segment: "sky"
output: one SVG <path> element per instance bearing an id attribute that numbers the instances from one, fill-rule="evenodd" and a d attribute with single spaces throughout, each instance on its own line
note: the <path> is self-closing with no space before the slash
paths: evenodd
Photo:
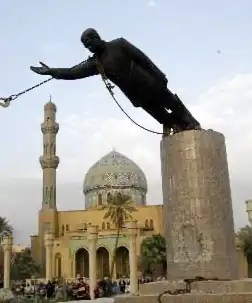
<path id="1" fill-rule="evenodd" d="M 161 69 L 168 76 L 168 88 L 177 93 L 196 118 L 200 121 L 203 127 L 222 132 L 226 138 L 231 184 L 235 224 L 236 229 L 248 223 L 245 200 L 252 197 L 252 129 L 251 125 L 252 109 L 252 42 L 250 38 L 252 29 L 252 2 L 248 0 L 215 0 L 209 1 L 193 0 L 189 1 L 181 0 L 129 0 L 125 1 L 77 0 L 73 1 L 57 0 L 34 1 L 30 0 L 11 0 L 1 2 L 0 35 L 1 39 L 0 52 L 0 96 L 6 97 L 30 87 L 46 78 L 31 72 L 28 66 L 37 65 L 40 60 L 52 67 L 69 67 L 84 60 L 90 55 L 80 42 L 81 33 L 88 27 L 96 28 L 104 40 L 124 37 L 146 53 Z M 162 204 L 160 157 L 160 136 L 148 133 L 135 126 L 124 115 L 110 97 L 100 78 L 96 76 L 85 80 L 69 81 L 54 80 L 22 96 L 13 102 L 8 109 L 0 108 L 1 141 L 0 172 L 0 190 L 1 216 L 7 217 L 15 230 L 15 242 L 21 244 L 29 244 L 29 236 L 37 233 L 38 213 L 42 203 L 42 172 L 38 159 L 42 152 L 42 136 L 39 123 L 43 122 L 43 106 L 51 96 L 58 109 L 57 118 L 60 128 L 57 138 L 57 155 L 61 158 L 57 174 L 57 205 L 59 210 L 84 209 L 84 198 L 82 190 L 84 176 L 91 165 L 114 148 L 137 163 L 145 172 L 149 188 L 147 200 L 149 204 Z M 134 108 L 118 89 L 115 89 L 116 96 L 123 107 L 132 118 L 144 126 L 162 132 L 161 126 L 140 109 Z"/>

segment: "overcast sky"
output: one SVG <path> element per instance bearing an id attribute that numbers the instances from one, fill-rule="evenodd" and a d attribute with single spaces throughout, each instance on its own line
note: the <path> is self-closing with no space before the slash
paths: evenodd
<path id="1" fill-rule="evenodd" d="M 125 37 L 149 55 L 153 60 L 168 75 L 170 89 L 178 94 L 201 123 L 203 127 L 223 132 L 226 136 L 236 229 L 248 223 L 244 200 L 252 197 L 252 122 L 252 42 L 251 38 L 252 24 L 251 14 L 252 2 L 248 0 L 214 0 L 210 1 L 192 0 L 159 0 L 155 1 L 139 0 L 116 1 L 84 0 L 69 1 L 55 0 L 34 1 L 30 0 L 11 0 L 1 2 L 0 35 L 1 39 L 0 52 L 0 96 L 7 96 L 29 87 L 46 78 L 31 72 L 28 67 L 42 61 L 53 67 L 67 67 L 82 61 L 89 55 L 80 42 L 80 35 L 85 28 L 92 27 L 96 28 L 105 40 L 121 37 Z M 160 136 L 150 134 L 136 127 L 122 113 L 110 97 L 99 77 L 94 77 L 89 79 L 70 82 L 60 81 L 53 81 L 19 98 L 7 109 L 0 108 L 1 141 L 0 174 L 0 190 L 1 216 L 6 216 L 14 227 L 16 243 L 29 244 L 29 235 L 37 233 L 37 215 L 41 205 L 42 173 L 38 160 L 42 152 L 42 135 L 39 127 L 43 119 L 43 106 L 49 99 L 50 93 L 58 108 L 57 121 L 61 124 L 57 142 L 57 153 L 60 158 L 57 180 L 58 209 L 83 209 L 84 203 L 82 184 L 86 172 L 94 162 L 114 148 L 136 162 L 146 174 L 149 187 L 148 204 L 162 204 L 159 148 Z M 116 96 L 128 113 L 137 121 L 146 127 L 161 131 L 161 126 L 141 110 L 135 108 L 117 89 Z"/>

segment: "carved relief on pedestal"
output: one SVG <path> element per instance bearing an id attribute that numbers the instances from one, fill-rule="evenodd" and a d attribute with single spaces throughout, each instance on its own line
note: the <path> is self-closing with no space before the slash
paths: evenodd
<path id="1" fill-rule="evenodd" d="M 174 254 L 174 263 L 186 262 L 185 263 L 201 261 L 206 261 L 206 262 L 210 261 L 212 256 L 213 242 L 210 240 L 192 224 L 183 224 L 176 232 L 175 230 L 177 240 L 174 248 L 173 246 Z"/>

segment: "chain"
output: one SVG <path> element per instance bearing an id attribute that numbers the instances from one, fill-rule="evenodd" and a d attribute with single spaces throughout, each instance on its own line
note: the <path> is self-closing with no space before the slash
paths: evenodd
<path id="1" fill-rule="evenodd" d="M 51 77 L 31 87 L 20 92 L 19 93 L 10 95 L 8 98 L 0 98 L 3 102 L 0 103 L 0 106 L 5 108 L 8 107 L 9 107 L 11 101 L 15 100 L 16 99 L 20 96 L 27 93 L 28 92 L 43 85 L 44 84 L 52 80 L 54 78 L 52 77 Z"/>

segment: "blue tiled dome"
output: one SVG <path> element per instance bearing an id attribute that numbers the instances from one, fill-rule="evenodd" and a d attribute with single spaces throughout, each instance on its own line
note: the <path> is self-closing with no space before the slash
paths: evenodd
<path id="1" fill-rule="evenodd" d="M 108 190 L 113 189 L 119 191 L 125 189 L 133 189 L 138 191 L 145 196 L 147 192 L 147 183 L 146 178 L 144 173 L 138 165 L 131 160 L 125 156 L 114 150 L 109 153 L 103 157 L 90 168 L 85 177 L 84 182 L 83 191 L 85 196 L 94 191 L 101 190 Z"/>

